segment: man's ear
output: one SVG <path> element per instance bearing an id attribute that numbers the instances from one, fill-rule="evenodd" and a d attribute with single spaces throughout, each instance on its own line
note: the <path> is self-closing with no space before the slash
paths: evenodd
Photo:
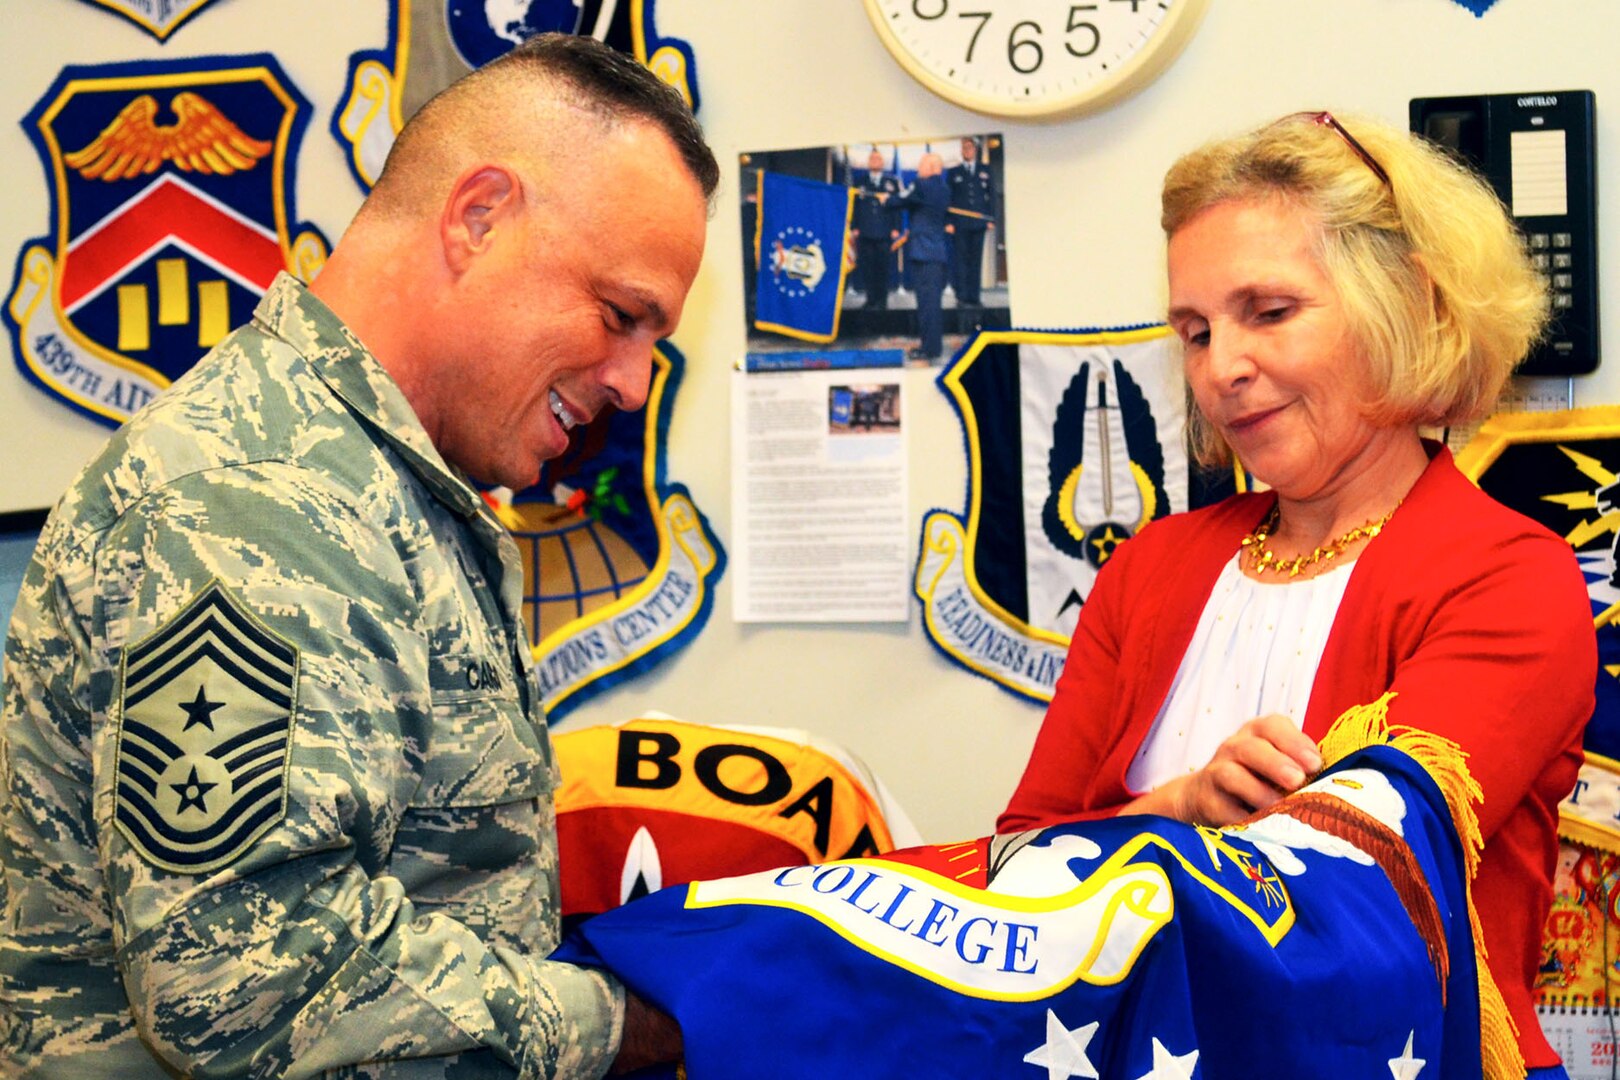
<path id="1" fill-rule="evenodd" d="M 463 272 L 473 259 L 490 247 L 499 228 L 519 210 L 522 200 L 521 180 L 509 166 L 496 164 L 483 164 L 472 168 L 457 178 L 443 206 L 440 222 L 440 236 L 447 264 L 454 273 Z"/>

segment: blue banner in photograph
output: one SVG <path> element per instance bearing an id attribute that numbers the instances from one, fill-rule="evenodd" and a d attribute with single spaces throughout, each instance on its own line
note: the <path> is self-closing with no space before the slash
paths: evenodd
<path id="1" fill-rule="evenodd" d="M 855 190 L 844 186 L 764 172 L 760 173 L 758 190 L 759 212 L 755 242 L 758 254 L 756 328 L 808 341 L 829 342 L 837 337 L 844 283 L 849 261 L 844 257 Z"/>

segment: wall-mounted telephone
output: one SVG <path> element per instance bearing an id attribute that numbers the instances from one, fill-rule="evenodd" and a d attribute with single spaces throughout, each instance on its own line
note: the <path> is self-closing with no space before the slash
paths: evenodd
<path id="1" fill-rule="evenodd" d="M 1410 128 L 1453 151 L 1487 178 L 1526 237 L 1532 258 L 1550 282 L 1554 319 L 1547 335 L 1515 373 L 1530 376 L 1566 376 L 1593 372 L 1599 363 L 1599 335 L 1597 275 L 1594 95 L 1590 90 L 1417 98 L 1410 102 Z"/>

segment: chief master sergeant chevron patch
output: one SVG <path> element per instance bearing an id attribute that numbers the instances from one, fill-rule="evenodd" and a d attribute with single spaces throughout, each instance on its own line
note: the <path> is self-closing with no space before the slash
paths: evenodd
<path id="1" fill-rule="evenodd" d="M 143 857 L 158 866 L 185 873 L 203 873 L 232 861 L 283 816 L 298 657 L 298 649 L 260 624 L 215 580 L 170 621 L 124 653 L 119 691 L 116 797 L 116 825 Z"/>

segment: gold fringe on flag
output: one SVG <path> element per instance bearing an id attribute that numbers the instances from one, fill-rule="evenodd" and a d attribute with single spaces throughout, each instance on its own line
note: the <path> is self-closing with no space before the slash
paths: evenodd
<path id="1" fill-rule="evenodd" d="M 1337 719 L 1318 744 L 1326 768 L 1368 745 L 1390 745 L 1410 756 L 1421 765 L 1442 791 L 1462 845 L 1468 892 L 1467 908 L 1474 943 L 1479 989 L 1483 1074 L 1486 1080 L 1524 1080 L 1527 1071 L 1518 1044 L 1518 1030 L 1489 971 L 1487 952 L 1471 891 L 1483 845 L 1475 804 L 1482 802 L 1483 791 L 1466 766 L 1468 754 L 1448 738 L 1407 726 L 1389 724 L 1387 713 L 1395 692 L 1388 692 L 1374 702 L 1349 708 Z"/>

